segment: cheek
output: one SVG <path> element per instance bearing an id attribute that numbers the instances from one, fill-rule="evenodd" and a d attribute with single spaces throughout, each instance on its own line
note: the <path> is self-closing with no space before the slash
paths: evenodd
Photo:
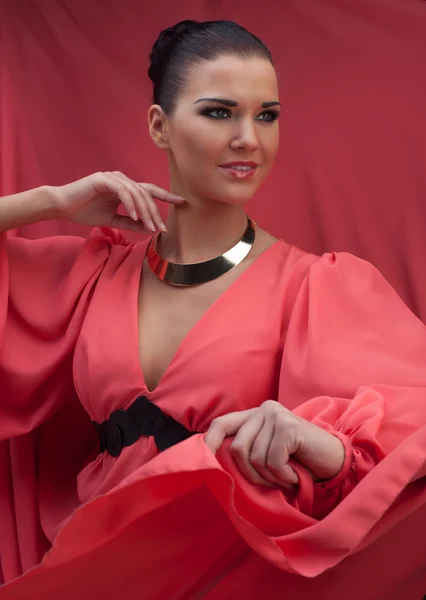
<path id="1" fill-rule="evenodd" d="M 214 154 L 214 148 L 211 141 L 198 133 L 191 134 L 178 137 L 173 149 L 177 164 L 179 165 L 180 169 L 184 170 L 197 164 L 199 168 L 211 161 Z"/>
<path id="2" fill-rule="evenodd" d="M 225 127 L 219 128 L 215 125 L 201 121 L 198 121 L 190 127 L 182 127 L 176 128 L 170 140 L 173 154 L 178 165 L 183 168 L 190 162 L 198 164 L 200 168 L 210 166 L 213 168 L 226 154 L 226 150 L 229 143 L 229 132 L 227 132 Z"/>
<path id="3" fill-rule="evenodd" d="M 273 130 L 275 131 L 270 131 L 267 135 L 263 136 L 261 143 L 263 151 L 265 157 L 268 162 L 272 162 L 273 161 L 278 150 L 279 142 L 279 132 L 278 127 Z"/>

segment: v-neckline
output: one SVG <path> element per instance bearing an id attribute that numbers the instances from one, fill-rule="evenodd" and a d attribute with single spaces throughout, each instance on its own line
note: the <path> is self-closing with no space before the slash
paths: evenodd
<path id="1" fill-rule="evenodd" d="M 263 262 L 273 249 L 277 248 L 282 244 L 282 240 L 275 241 L 258 256 L 253 261 L 213 302 L 191 328 L 183 338 L 166 368 L 154 389 L 150 390 L 147 385 L 145 380 L 142 363 L 140 359 L 139 348 L 139 300 L 140 288 L 143 284 L 143 268 L 146 258 L 149 240 L 144 240 L 137 244 L 136 250 L 138 259 L 136 263 L 139 267 L 132 282 L 133 287 L 131 295 L 135 294 L 135 302 L 136 308 L 134 316 L 135 321 L 132 325 L 132 331 L 136 333 L 132 340 L 132 347 L 135 348 L 137 362 L 139 367 L 138 371 L 140 375 L 140 382 L 145 394 L 151 398 L 156 395 L 176 362 L 187 345 L 194 337 L 213 313 L 216 311 L 217 307 L 225 302 L 231 291 L 241 286 L 245 279 L 247 274 L 250 273 Z"/>

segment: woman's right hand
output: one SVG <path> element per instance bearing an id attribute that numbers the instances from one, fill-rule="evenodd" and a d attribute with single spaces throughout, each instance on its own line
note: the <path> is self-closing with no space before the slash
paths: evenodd
<path id="1" fill-rule="evenodd" d="M 153 231 L 165 231 L 165 226 L 153 198 L 173 204 L 183 204 L 183 199 L 153 184 L 135 182 L 120 172 L 99 172 L 65 185 L 51 188 L 56 213 L 59 218 L 65 218 L 84 225 L 125 229 L 139 232 L 144 230 Z M 120 204 L 124 206 L 128 216 L 117 214 Z"/>

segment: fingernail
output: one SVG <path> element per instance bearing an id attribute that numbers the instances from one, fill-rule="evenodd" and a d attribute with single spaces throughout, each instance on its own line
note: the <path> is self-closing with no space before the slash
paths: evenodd
<path id="1" fill-rule="evenodd" d="M 131 213 L 131 215 L 132 219 L 136 221 L 138 220 L 138 216 L 135 210 L 134 209 Z"/>
<path id="2" fill-rule="evenodd" d="M 163 223 L 165 222 L 161 222 L 160 224 L 160 228 L 163 232 L 167 232 L 167 228 L 165 224 Z"/>
<path id="3" fill-rule="evenodd" d="M 148 220 L 148 225 L 151 230 L 155 232 L 156 230 L 155 226 L 152 220 L 150 220 L 149 222 Z"/>

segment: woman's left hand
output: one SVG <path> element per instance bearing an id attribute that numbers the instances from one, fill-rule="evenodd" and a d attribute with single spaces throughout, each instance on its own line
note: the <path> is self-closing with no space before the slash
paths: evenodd
<path id="1" fill-rule="evenodd" d="M 310 422 L 296 415 L 277 402 L 270 400 L 265 402 L 259 407 L 243 411 L 226 414 L 213 420 L 205 436 L 205 442 L 212 452 L 216 453 L 226 437 L 234 436 L 231 446 L 231 452 L 240 471 L 252 483 L 269 487 L 294 485 L 298 483 L 298 476 L 289 463 L 289 458 L 294 458 L 311 472 L 315 480 L 327 480 L 338 474 L 342 467 L 345 459 L 344 446 L 338 438 Z"/>

